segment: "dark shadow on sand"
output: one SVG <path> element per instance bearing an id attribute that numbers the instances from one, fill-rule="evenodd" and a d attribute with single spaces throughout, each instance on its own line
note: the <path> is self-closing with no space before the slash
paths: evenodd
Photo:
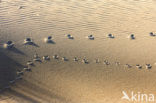
<path id="1" fill-rule="evenodd" d="M 25 53 L 14 47 L 9 49 L 7 49 L 15 53 L 23 55 L 27 55 Z"/>
<path id="2" fill-rule="evenodd" d="M 52 40 L 47 43 L 49 44 L 57 44 Z"/>
<path id="3" fill-rule="evenodd" d="M 72 37 L 68 39 L 73 40 L 74 40 L 74 37 Z"/>
<path id="4" fill-rule="evenodd" d="M 15 96 L 21 98 L 25 100 L 29 103 L 42 103 L 32 98 L 25 95 L 21 93 L 10 89 L 9 92 L 13 94 Z"/>
<path id="5" fill-rule="evenodd" d="M 9 81 L 11 81 L 15 79 L 16 75 L 17 68 L 18 69 L 20 69 L 24 66 L 22 65 L 9 57 L 7 55 L 0 51 L 0 91 L 5 87 L 9 85 Z"/>
<path id="6" fill-rule="evenodd" d="M 29 42 L 31 43 L 27 43 L 23 45 L 31 45 L 37 47 L 38 47 L 40 46 L 33 42 Z"/>
<path id="7" fill-rule="evenodd" d="M 49 91 L 47 86 L 43 84 L 42 83 L 39 85 L 44 85 L 43 87 L 45 88 L 43 88 L 41 87 L 36 85 L 36 84 L 30 82 L 26 80 L 22 80 L 24 81 L 19 85 L 22 85 L 17 87 L 20 88 L 23 92 L 27 92 L 26 93 L 31 95 L 37 98 L 39 98 L 45 101 L 49 101 L 49 103 L 52 103 L 50 101 L 40 95 L 40 94 L 44 94 L 45 96 L 49 98 L 58 100 L 64 103 L 69 103 L 66 101 L 68 100 L 60 96 Z M 38 82 L 38 80 L 34 80 L 37 82 Z"/>

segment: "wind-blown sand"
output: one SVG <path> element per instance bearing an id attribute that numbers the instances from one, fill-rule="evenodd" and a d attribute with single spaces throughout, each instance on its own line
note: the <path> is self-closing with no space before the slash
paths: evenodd
<path id="1" fill-rule="evenodd" d="M 156 62 L 156 54 L 155 49 L 156 37 L 149 36 L 149 32 L 156 32 L 155 27 L 156 24 L 155 19 L 156 15 L 155 13 L 156 9 L 154 0 L 96 0 L 32 0 L 2 0 L 0 3 L 0 88 L 7 86 L 10 80 L 16 78 L 16 71 L 21 69 L 26 65 L 27 61 L 32 60 L 35 53 L 37 53 L 41 58 L 45 55 L 49 55 L 51 59 L 48 61 L 44 61 L 41 63 L 35 62 L 31 72 L 25 72 L 22 80 L 18 80 L 14 85 L 11 85 L 11 89 L 5 91 L 0 94 L 0 103 L 76 103 L 130 103 L 125 100 L 121 100 L 123 90 L 128 92 L 135 91 L 135 92 L 150 93 L 156 94 L 156 87 L 155 74 L 156 72 L 154 63 Z M 7 50 L 2 47 L 6 41 L 11 40 L 15 43 L 15 49 Z M 31 37 L 37 46 L 27 45 L 23 45 L 23 42 L 26 37 Z M 48 44 L 44 42 L 44 38 L 52 35 L 54 44 Z M 131 40 L 126 37 L 133 33 L 137 39 Z M 89 64 L 85 64 L 81 62 L 82 58 L 86 58 L 89 60 Z M 91 34 L 94 36 L 96 40 L 88 40 L 86 37 Z M 64 34 L 70 34 L 75 38 L 72 40 L 68 39 Z M 148 63 L 152 65 L 152 69 L 146 69 L 144 65 Z M 108 33 L 112 33 L 115 37 L 115 39 L 107 38 Z M 60 56 L 59 60 L 56 60 L 51 57 L 56 54 Z M 143 69 L 138 69 L 134 66 L 137 64 L 143 65 Z M 69 61 L 62 61 L 60 57 L 68 57 Z M 73 59 L 76 56 L 81 60 L 75 63 Z M 102 62 L 107 59 L 110 65 L 106 65 Z M 123 65 L 130 64 L 133 68 L 128 68 Z M 99 58 L 100 63 L 95 63 L 95 58 Z M 118 67 L 115 62 L 121 62 Z"/>

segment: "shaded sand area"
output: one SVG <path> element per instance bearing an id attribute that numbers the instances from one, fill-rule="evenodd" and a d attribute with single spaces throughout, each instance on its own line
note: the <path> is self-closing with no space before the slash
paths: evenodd
<path id="1" fill-rule="evenodd" d="M 156 53 L 155 51 L 156 37 L 149 36 L 150 32 L 156 32 L 155 26 L 156 24 L 155 17 L 156 5 L 156 0 L 87 0 L 8 0 L 1 0 L 0 5 L 0 88 L 8 86 L 10 80 L 16 79 L 16 72 L 23 69 L 26 65 L 27 61 L 33 60 L 33 55 L 37 53 L 41 58 L 46 55 L 50 56 L 50 61 L 35 62 L 31 69 L 33 70 L 29 72 L 24 72 L 23 79 L 19 80 L 8 89 L 0 94 L 0 103 L 77 103 L 130 103 L 126 100 L 121 100 L 123 90 L 129 93 L 132 91 L 150 94 L 151 93 L 156 95 L 156 83 L 155 79 L 156 67 L 155 63 L 156 61 Z M 3 44 L 10 40 L 15 43 L 15 48 L 8 50 L 3 48 Z M 24 45 L 23 43 L 25 38 L 30 37 L 36 45 Z M 53 43 L 44 43 L 44 37 L 52 36 Z M 134 34 L 136 38 L 134 41 L 127 38 L 130 34 Z M 92 34 L 95 38 L 94 40 L 89 40 L 85 37 Z M 71 34 L 75 39 L 68 39 L 64 34 Z M 90 63 L 86 64 L 81 62 L 84 58 L 88 59 Z M 152 69 L 146 69 L 145 64 L 152 64 Z M 115 37 L 114 39 L 106 37 L 111 32 Z M 78 57 L 79 61 L 77 62 L 73 61 L 73 57 Z M 56 54 L 60 57 L 58 60 L 52 57 Z M 63 61 L 61 57 L 67 57 L 69 61 Z M 136 64 L 142 65 L 142 69 L 136 68 Z M 106 59 L 110 64 L 105 66 L 104 62 Z M 95 59 L 99 58 L 100 62 L 95 64 Z M 127 68 L 124 64 L 128 64 L 132 66 L 131 68 Z M 119 66 L 114 62 L 120 62 Z"/>

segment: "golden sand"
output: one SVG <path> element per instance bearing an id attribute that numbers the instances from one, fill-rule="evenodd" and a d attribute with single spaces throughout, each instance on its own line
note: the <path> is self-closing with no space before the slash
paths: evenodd
<path id="1" fill-rule="evenodd" d="M 150 31 L 156 33 L 155 26 L 156 25 L 155 18 L 155 11 L 156 9 L 154 0 L 78 0 L 21 0 L 2 0 L 0 3 L 0 53 L 1 51 L 0 60 L 1 72 L 6 68 L 10 68 L 9 71 L 13 76 L 8 78 L 15 78 L 14 77 L 16 70 L 21 70 L 26 65 L 27 61 L 33 61 L 33 56 L 37 53 L 42 60 L 42 56 L 50 56 L 50 61 L 43 60 L 42 62 L 35 62 L 31 72 L 25 72 L 22 80 L 18 80 L 15 84 L 11 86 L 11 90 L 8 90 L 0 94 L 0 103 L 77 103 L 130 103 L 125 100 L 121 100 L 123 90 L 128 92 L 135 91 L 135 92 L 150 93 L 156 94 L 155 70 L 156 54 L 155 49 L 156 37 L 149 36 Z M 3 49 L 3 44 L 10 40 L 13 41 L 16 49 L 12 50 Z M 36 45 L 24 45 L 24 39 L 30 37 L 35 44 Z M 47 43 L 43 40 L 49 36 L 52 36 L 53 43 Z M 86 38 L 89 34 L 95 37 L 93 41 Z M 135 41 L 128 38 L 131 34 L 135 34 Z M 152 69 L 146 69 L 145 64 L 152 64 Z M 116 38 L 108 38 L 107 36 L 110 32 Z M 74 37 L 74 39 L 70 39 L 65 35 L 70 34 Z M 55 54 L 59 56 L 58 60 L 52 59 Z M 82 63 L 82 59 L 85 59 L 89 62 L 88 64 Z M 136 64 L 142 65 L 142 69 L 137 69 Z M 103 64 L 106 59 L 110 63 L 109 65 Z M 62 56 L 68 58 L 68 61 L 62 60 Z M 80 60 L 78 62 L 74 61 L 74 57 L 76 57 Z M 1 82 L 5 85 L 7 84 L 8 80 Z M 131 68 L 127 68 L 125 64 L 131 65 Z M 95 63 L 95 59 L 99 59 L 99 63 Z M 121 63 L 118 65 L 115 63 L 117 62 Z M 3 69 L 1 65 L 5 65 Z"/>

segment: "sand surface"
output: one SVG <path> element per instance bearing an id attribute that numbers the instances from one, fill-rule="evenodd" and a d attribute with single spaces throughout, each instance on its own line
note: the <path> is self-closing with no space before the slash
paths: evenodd
<path id="1" fill-rule="evenodd" d="M 128 92 L 135 91 L 135 92 L 150 93 L 156 94 L 156 83 L 155 79 L 156 67 L 155 63 L 156 61 L 156 53 L 155 51 L 156 37 L 149 36 L 149 32 L 156 32 L 155 24 L 156 26 L 156 9 L 156 0 L 1 0 L 0 5 L 0 88 L 8 85 L 8 82 L 16 77 L 15 74 L 17 70 L 21 70 L 26 64 L 27 61 L 33 59 L 33 55 L 36 53 L 41 57 L 48 54 L 52 59 L 49 61 L 44 61 L 41 63 L 35 63 L 31 72 L 25 72 L 22 80 L 17 81 L 14 85 L 11 85 L 11 89 L 0 94 L 0 103 L 130 103 L 125 100 L 121 100 L 123 90 Z M 7 50 L 3 48 L 3 44 L 9 40 L 12 40 L 15 44 L 15 50 Z M 23 45 L 23 40 L 27 37 L 31 37 L 37 46 L 27 45 Z M 53 37 L 54 44 L 48 44 L 43 41 L 45 37 L 50 35 Z M 135 41 L 127 38 L 132 32 L 136 37 Z M 91 34 L 95 36 L 95 40 L 89 40 L 85 37 Z M 89 64 L 85 64 L 81 62 L 82 58 L 86 58 L 89 60 Z M 145 64 L 149 63 L 152 65 L 152 69 L 149 70 L 145 68 Z M 75 38 L 72 40 L 68 39 L 64 34 L 70 34 Z M 111 33 L 116 37 L 113 39 L 107 38 L 107 34 Z M 51 57 L 56 54 L 60 56 L 59 60 L 56 60 Z M 138 69 L 134 66 L 137 64 L 143 65 L 143 69 Z M 62 61 L 60 57 L 68 57 L 69 61 Z M 73 59 L 76 56 L 81 60 L 75 63 Z M 107 59 L 110 63 L 110 65 L 106 65 L 102 62 Z M 124 64 L 130 64 L 133 68 L 126 68 Z M 100 63 L 95 63 L 95 58 L 99 58 Z M 120 65 L 116 66 L 115 62 L 120 62 Z"/>

